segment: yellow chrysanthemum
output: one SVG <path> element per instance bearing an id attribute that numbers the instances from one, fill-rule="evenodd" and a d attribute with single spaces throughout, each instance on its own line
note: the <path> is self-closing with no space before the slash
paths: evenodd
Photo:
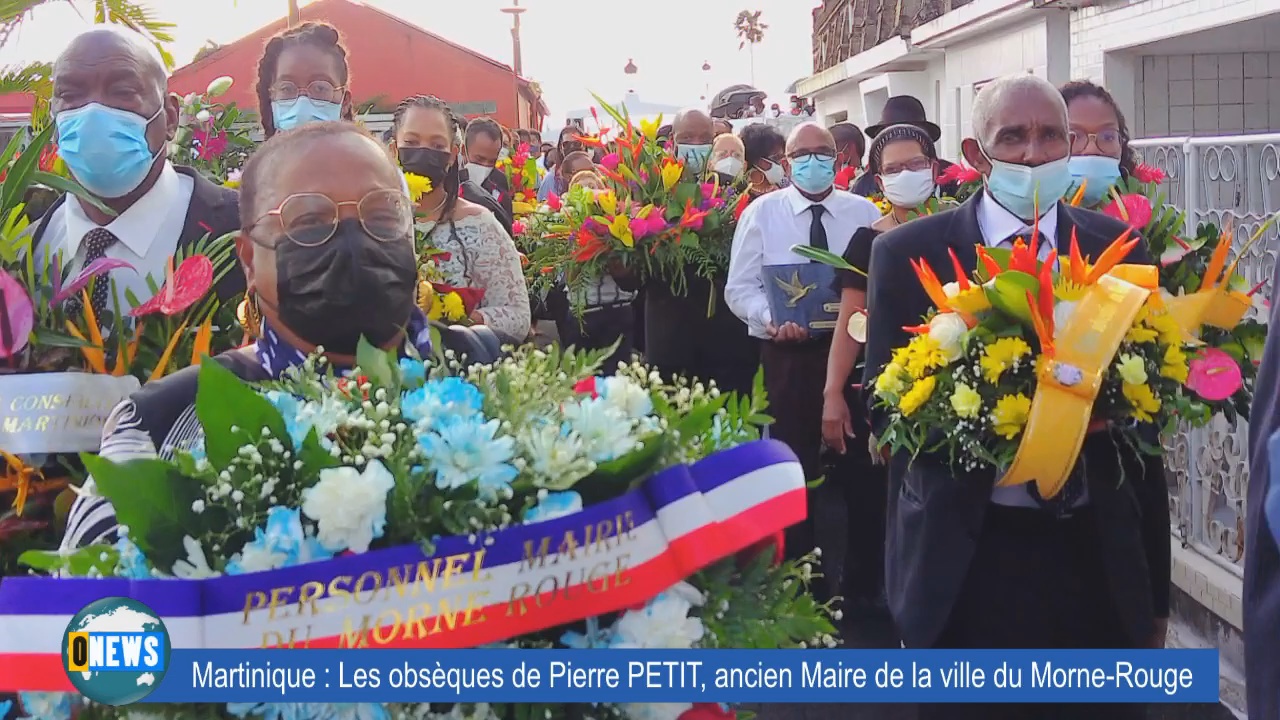
<path id="1" fill-rule="evenodd" d="M 1183 336 L 1183 329 L 1175 319 L 1169 313 L 1152 313 L 1147 323 L 1151 328 L 1158 332 L 1160 342 L 1167 345 L 1175 345 L 1181 343 Z"/>
<path id="2" fill-rule="evenodd" d="M 241 185 L 241 180 L 237 178 L 238 179 L 229 179 L 223 182 L 223 186 L 227 188 L 234 189 L 238 189 Z"/>
<path id="3" fill-rule="evenodd" d="M 466 315 L 465 304 L 460 295 L 456 292 L 450 292 L 442 296 L 440 305 L 442 306 L 444 315 L 449 321 L 454 322 L 462 320 Z"/>
<path id="4" fill-rule="evenodd" d="M 1016 337 L 998 339 L 986 347 L 980 362 L 984 375 L 988 382 L 994 385 L 998 383 L 1004 372 L 1013 366 L 1014 362 L 1031 353 L 1031 348 L 1023 339 Z"/>
<path id="5" fill-rule="evenodd" d="M 1117 365 L 1117 370 L 1122 380 L 1126 384 L 1141 385 L 1146 383 L 1148 379 L 1144 360 L 1141 355 L 1124 354 L 1119 357 Z"/>
<path id="6" fill-rule="evenodd" d="M 1136 324 L 1127 331 L 1125 338 L 1126 342 L 1138 344 L 1154 342 L 1159 337 L 1159 333 L 1155 330 L 1143 324 Z"/>
<path id="7" fill-rule="evenodd" d="M 1018 436 L 1026 425 L 1031 406 L 1031 399 L 1021 393 L 1014 395 L 1007 395 L 999 399 L 992 414 L 995 432 L 1006 439 L 1010 440 Z"/>
<path id="8" fill-rule="evenodd" d="M 936 384 L 936 376 L 929 376 L 915 382 L 902 398 L 899 404 L 899 409 L 903 416 L 909 416 L 915 412 L 927 402 L 934 391 Z"/>
<path id="9" fill-rule="evenodd" d="M 893 352 L 890 363 L 905 367 L 906 364 L 911 352 L 909 344 L 898 348 Z"/>
<path id="10" fill-rule="evenodd" d="M 887 365 L 876 379 L 875 388 L 877 396 L 894 403 L 906 387 L 905 377 L 907 372 L 903 366 L 894 361 Z"/>
<path id="11" fill-rule="evenodd" d="M 1058 278 L 1054 286 L 1054 295 L 1057 300 L 1062 301 L 1078 301 L 1083 298 L 1087 287 L 1082 285 L 1071 282 L 1065 275 Z"/>
<path id="12" fill-rule="evenodd" d="M 418 202 L 422 196 L 431 192 L 433 188 L 432 184 L 429 178 L 409 172 L 404 173 L 410 196 L 412 202 Z"/>
<path id="13" fill-rule="evenodd" d="M 1148 385 L 1141 385 L 1126 383 L 1122 384 L 1122 393 L 1132 406 L 1130 416 L 1142 422 L 1150 422 L 1154 420 L 1154 414 L 1160 410 L 1161 402 Z"/>
<path id="14" fill-rule="evenodd" d="M 888 215 L 893 209 L 893 205 L 888 200 L 881 197 L 873 198 L 873 202 L 880 211 L 882 215 Z"/>
<path id="15" fill-rule="evenodd" d="M 906 368 L 909 375 L 915 380 L 922 379 L 931 369 L 943 367 L 947 364 L 947 357 L 941 346 L 937 340 L 928 335 L 919 335 L 908 344 L 909 353 L 907 357 Z"/>
<path id="16" fill-rule="evenodd" d="M 950 399 L 951 406 L 959 417 L 970 419 L 975 418 L 980 414 L 982 403 L 981 395 L 973 388 L 963 383 L 957 383 Z"/>
<path id="17" fill-rule="evenodd" d="M 1177 344 L 1167 346 L 1160 371 L 1161 376 L 1175 381 L 1181 384 L 1185 384 L 1188 378 L 1189 372 L 1187 357 Z"/>

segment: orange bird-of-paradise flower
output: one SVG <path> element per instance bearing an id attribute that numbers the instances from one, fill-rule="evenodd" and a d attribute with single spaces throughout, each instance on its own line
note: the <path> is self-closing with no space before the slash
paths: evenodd
<path id="1" fill-rule="evenodd" d="M 1097 260 L 1091 267 L 1085 281 L 1085 285 L 1091 285 L 1125 259 L 1128 254 L 1139 242 L 1139 238 L 1129 239 L 1131 228 L 1126 230 L 1106 248 Z"/>
<path id="2" fill-rule="evenodd" d="M 1034 330 L 1040 342 L 1042 354 L 1050 358 L 1054 356 L 1053 334 L 1052 327 L 1052 310 L 1047 318 L 1037 306 L 1036 299 L 1031 291 L 1026 292 L 1028 305 L 1031 310 L 1031 317 Z"/>
<path id="3" fill-rule="evenodd" d="M 1039 286 L 1038 301 L 1040 314 L 1044 317 L 1051 338 L 1054 330 L 1054 282 L 1053 271 L 1056 266 L 1057 250 L 1052 250 L 1040 270 L 1039 277 Z"/>
<path id="4" fill-rule="evenodd" d="M 164 376 L 167 372 L 170 361 L 180 341 L 183 334 L 187 327 L 188 322 L 184 321 L 178 328 L 171 337 L 164 351 L 158 360 L 156 366 L 149 378 L 149 381 L 154 381 Z"/>
<path id="5" fill-rule="evenodd" d="M 206 355 L 210 354 L 213 329 L 212 325 L 213 321 L 213 314 L 210 313 L 197 331 L 194 343 L 190 365 L 197 366 L 201 364 L 201 359 Z"/>
<path id="6" fill-rule="evenodd" d="M 1202 285 L 1205 290 L 1215 287 L 1226 264 L 1226 260 L 1233 240 L 1233 229 L 1229 226 L 1220 234 L 1217 246 L 1214 249 L 1206 269 Z"/>
<path id="7" fill-rule="evenodd" d="M 573 253 L 574 260 L 583 263 L 588 262 L 608 250 L 608 247 L 601 238 L 588 231 L 584 228 L 579 231 L 576 240 L 577 249 Z"/>
<path id="8" fill-rule="evenodd" d="M 1087 179 L 1082 179 L 1079 187 L 1074 195 L 1071 199 L 1069 204 L 1073 207 L 1080 207 L 1083 201 L 1087 185 Z"/>
<path id="9" fill-rule="evenodd" d="M 734 221 L 737 222 L 746 208 L 750 201 L 750 197 L 748 193 L 745 192 L 741 194 L 736 202 L 733 214 Z"/>
<path id="10" fill-rule="evenodd" d="M 979 259 L 982 263 L 988 276 L 992 278 L 1000 274 L 1002 270 L 998 262 L 987 252 L 987 248 L 982 245 L 977 245 L 976 250 Z"/>
<path id="11" fill-rule="evenodd" d="M 948 299 L 942 284 L 934 271 L 925 259 L 911 261 L 912 266 L 923 288 L 935 305 L 941 312 L 949 309 Z"/>
<path id="12" fill-rule="evenodd" d="M 956 281 L 961 292 L 966 291 L 970 289 L 970 284 L 962 266 L 953 248 L 948 250 L 956 277 Z"/>
<path id="13" fill-rule="evenodd" d="M 103 340 L 96 316 L 91 304 L 88 290 L 82 290 L 81 294 L 84 317 L 88 325 L 88 339 L 84 336 L 70 319 L 66 321 L 66 327 L 69 333 L 78 339 L 89 344 L 80 348 L 83 356 L 90 369 L 99 374 L 109 374 L 105 362 L 105 352 Z"/>
<path id="14" fill-rule="evenodd" d="M 1037 271 L 1037 252 L 1033 249 L 1028 247 L 1027 243 L 1019 237 L 1014 243 L 1009 262 L 1009 270 L 1023 272 L 1034 276 Z"/>
<path id="15" fill-rule="evenodd" d="M 1088 266 L 1080 252 L 1078 242 L 1077 230 L 1073 227 L 1071 236 L 1069 262 L 1069 274 L 1071 282 L 1077 285 L 1084 285 L 1088 277 Z"/>
<path id="16" fill-rule="evenodd" d="M 694 208 L 691 200 L 688 200 L 679 223 L 681 228 L 699 230 L 702 228 L 703 220 L 707 217 L 710 211 L 699 211 Z"/>

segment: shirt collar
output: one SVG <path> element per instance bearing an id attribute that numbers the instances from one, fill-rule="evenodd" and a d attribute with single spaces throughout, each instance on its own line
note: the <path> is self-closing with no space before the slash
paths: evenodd
<path id="1" fill-rule="evenodd" d="M 816 204 L 823 205 L 829 213 L 831 209 L 829 204 L 833 199 L 838 190 L 833 187 L 831 191 L 820 201 L 816 201 L 802 195 L 798 188 L 793 185 L 778 191 L 784 193 L 794 215 L 798 216 L 809 211 L 809 208 Z"/>
<path id="2" fill-rule="evenodd" d="M 104 226 L 100 226 L 88 217 L 79 201 L 70 197 L 66 203 L 66 224 L 68 261 L 77 254 L 82 240 L 89 231 L 99 227 L 104 227 L 117 237 L 122 244 L 138 257 L 145 257 L 153 244 L 162 225 L 160 220 L 173 210 L 180 187 L 179 178 L 171 163 L 166 160 L 163 169 L 153 186 L 131 206 Z"/>
<path id="3" fill-rule="evenodd" d="M 988 194 L 984 193 L 980 198 L 977 210 L 977 218 L 986 246 L 997 246 L 1012 236 L 1026 232 L 1030 233 L 1031 228 L 1023 221 L 991 198 Z M 1058 203 L 1054 202 L 1041 216 L 1038 226 L 1039 236 L 1055 246 L 1058 215 Z"/>

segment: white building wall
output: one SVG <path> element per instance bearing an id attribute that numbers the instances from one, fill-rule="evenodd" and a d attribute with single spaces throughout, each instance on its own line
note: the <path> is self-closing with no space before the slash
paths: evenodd
<path id="1" fill-rule="evenodd" d="M 1132 123 L 1135 137 L 1198 136 L 1265 132 L 1280 127 L 1280 52 L 1143 56 L 1138 66 L 1137 88 L 1142 102 L 1136 104 Z"/>

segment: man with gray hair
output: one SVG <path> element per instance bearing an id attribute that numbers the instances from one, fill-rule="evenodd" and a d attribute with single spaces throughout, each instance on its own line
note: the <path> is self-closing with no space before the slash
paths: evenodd
<path id="1" fill-rule="evenodd" d="M 995 470 L 964 470 L 940 455 L 899 453 L 891 457 L 885 581 L 891 612 L 908 648 L 1121 648 L 1162 647 L 1169 606 L 1170 568 L 1167 492 L 1159 457 L 1143 457 L 1104 426 L 1091 429 L 1066 487 L 1055 498 L 1041 498 L 1034 484 L 997 488 Z M 963 140 L 964 158 L 983 175 L 985 188 L 959 208 L 914 220 L 877 237 L 871 253 L 868 299 L 869 324 L 864 387 L 870 387 L 895 350 L 909 342 L 904 326 L 916 325 L 932 305 L 910 266 L 920 258 L 949 276 L 952 252 L 967 273 L 975 270 L 976 246 L 1009 247 L 1038 224 L 1041 261 L 1056 247 L 1064 255 L 1075 236 L 1082 254 L 1094 261 L 1127 227 L 1104 215 L 1058 202 L 1072 182 L 1067 167 L 1071 144 L 1066 109 L 1058 90 L 1031 74 L 998 79 L 980 92 L 973 111 L 973 137 Z M 1033 708 L 922 705 L 920 718 L 1142 718 L 1142 706 Z M 887 416 L 878 406 L 871 411 L 873 431 L 883 437 Z M 1129 263 L 1151 264 L 1141 243 L 1127 257 Z"/>

